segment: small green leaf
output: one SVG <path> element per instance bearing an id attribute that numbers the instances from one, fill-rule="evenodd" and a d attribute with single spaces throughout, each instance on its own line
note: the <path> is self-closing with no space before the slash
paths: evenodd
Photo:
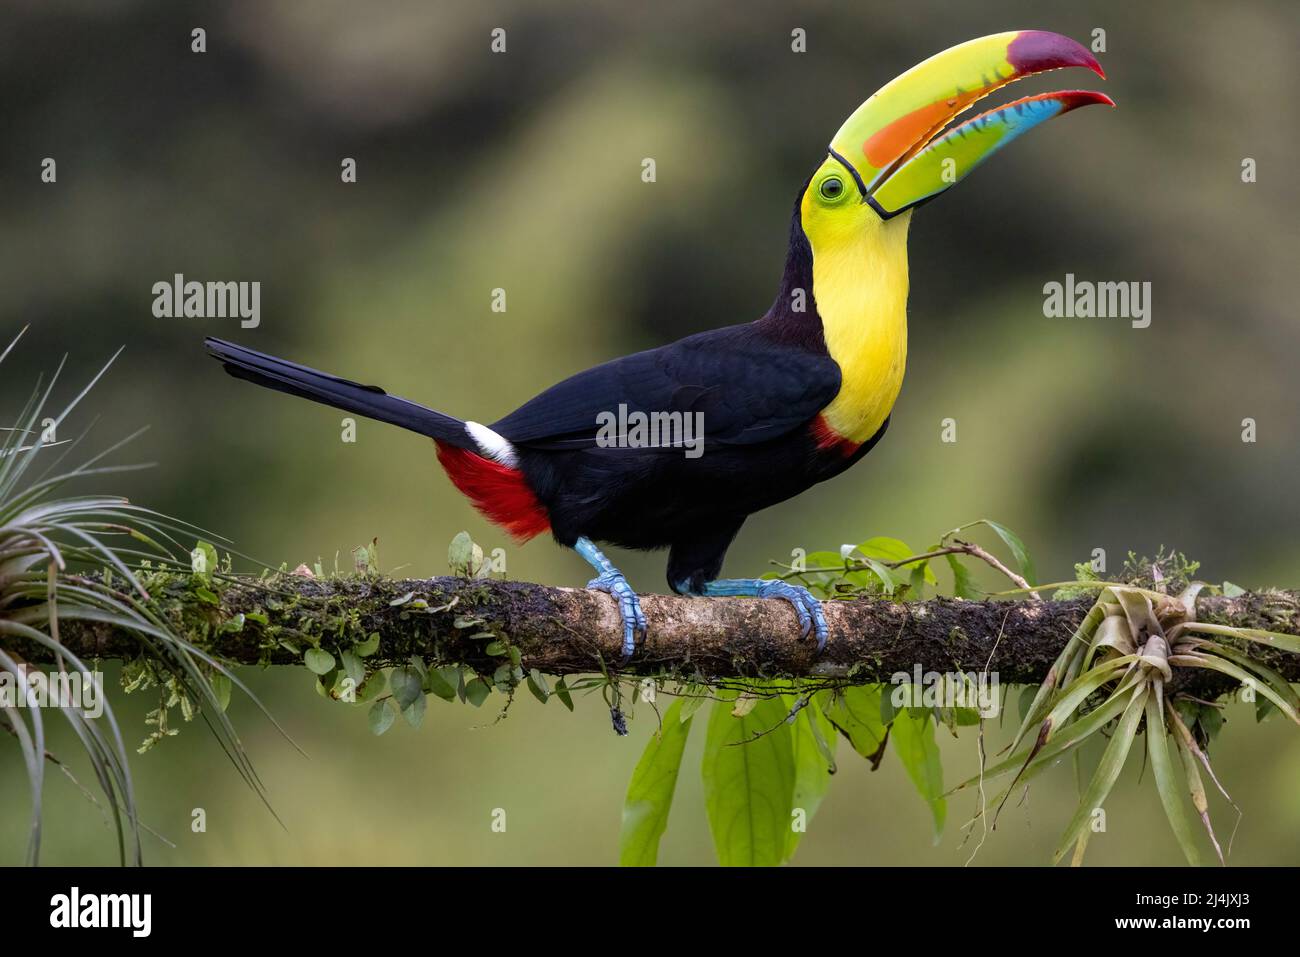
<path id="1" fill-rule="evenodd" d="M 474 544 L 471 537 L 467 531 L 462 531 L 453 538 L 448 549 L 448 563 L 452 574 L 457 576 L 468 577 L 473 558 Z"/>
<path id="2" fill-rule="evenodd" d="M 403 605 L 412 600 L 415 596 L 415 592 L 411 591 L 400 597 L 392 600 L 389 603 L 390 607 L 395 607 Z"/>
<path id="3" fill-rule="evenodd" d="M 544 676 L 536 669 L 531 669 L 528 675 L 527 684 L 530 691 L 542 704 L 546 704 L 550 696 L 550 691 Z"/>
<path id="4" fill-rule="evenodd" d="M 953 593 L 954 597 L 970 600 L 978 599 L 979 593 L 973 584 L 970 572 L 956 555 L 949 554 L 944 556 L 950 568 L 954 580 Z"/>
<path id="5" fill-rule="evenodd" d="M 334 656 L 326 650 L 318 648 L 309 648 L 304 655 L 304 661 L 307 668 L 312 672 L 320 676 L 324 676 L 334 669 L 336 665 Z"/>
<path id="6" fill-rule="evenodd" d="M 232 690 L 232 681 L 226 674 L 217 673 L 212 675 L 210 679 L 213 695 L 221 712 L 227 711 L 231 700 Z"/>
<path id="7" fill-rule="evenodd" d="M 566 683 L 565 679 L 562 675 L 556 683 L 555 693 L 561 702 L 570 712 L 574 712 L 574 704 L 569 690 Z"/>
<path id="8" fill-rule="evenodd" d="M 396 716 L 389 699 L 378 701 L 368 711 L 368 721 L 371 732 L 377 736 L 384 734 L 394 723 Z"/>
<path id="9" fill-rule="evenodd" d="M 678 700 L 671 705 L 664 716 L 661 728 L 651 737 L 630 781 L 624 803 L 620 840 L 619 862 L 623 866 L 653 866 L 657 861 L 659 842 L 666 828 L 685 745 L 690 731 L 691 718 L 681 719 L 683 700 Z"/>
<path id="10" fill-rule="evenodd" d="M 365 546 L 358 546 L 353 548 L 351 553 L 354 564 L 354 570 L 359 574 L 364 575 L 375 570 L 371 564 L 369 549 Z"/>
<path id="11" fill-rule="evenodd" d="M 476 707 L 480 707 L 490 694 L 491 689 L 489 685 L 477 676 L 465 683 L 465 695 L 467 702 Z"/>
<path id="12" fill-rule="evenodd" d="M 190 555 L 191 559 L 191 566 L 193 573 L 199 576 L 205 581 L 210 582 L 213 575 L 219 568 L 217 551 L 213 545 L 204 541 L 198 541 Z"/>
<path id="13" fill-rule="evenodd" d="M 371 656 L 378 651 L 380 640 L 379 632 L 372 633 L 363 641 L 355 643 L 352 647 L 352 651 L 359 657 L 363 658 Z"/>
<path id="14" fill-rule="evenodd" d="M 1246 594 L 1247 590 L 1235 584 L 1225 580 L 1222 585 L 1222 593 L 1224 597 L 1233 598 Z"/>
<path id="15" fill-rule="evenodd" d="M 369 675 L 357 690 L 357 701 L 362 703 L 374 701 L 387 690 L 387 674 L 381 670 Z"/>
<path id="16" fill-rule="evenodd" d="M 1217 708 L 1211 705 L 1204 705 L 1199 708 L 1197 720 L 1205 736 L 1206 741 L 1213 741 L 1221 730 L 1224 723 L 1222 712 Z"/>
<path id="17" fill-rule="evenodd" d="M 433 694 L 445 701 L 453 701 L 457 695 L 456 686 L 449 681 L 446 673 L 449 669 L 429 669 L 425 675 L 422 684 L 423 690 Z"/>
<path id="18" fill-rule="evenodd" d="M 858 545 L 858 551 L 865 556 L 892 563 L 900 562 L 916 554 L 911 547 L 898 539 L 883 537 L 875 537 Z M 919 572 L 929 584 L 937 584 L 937 580 L 929 567 L 928 561 L 911 563 L 911 573 Z M 910 566 L 903 566 L 901 571 Z"/>
<path id="19" fill-rule="evenodd" d="M 352 680 L 354 689 L 358 687 L 365 681 L 365 668 L 360 658 L 350 650 L 345 650 L 340 653 L 340 663 L 345 674 Z"/>
<path id="20" fill-rule="evenodd" d="M 877 559 L 866 557 L 865 561 L 874 575 L 879 579 L 886 594 L 891 596 L 899 586 L 903 583 L 902 579 Z"/>
<path id="21" fill-rule="evenodd" d="M 422 694 L 418 694 L 414 700 L 403 710 L 403 716 L 411 727 L 418 729 L 421 725 L 426 711 L 427 706 L 426 697 Z"/>
<path id="22" fill-rule="evenodd" d="M 490 656 L 503 656 L 507 654 L 508 648 L 501 642 L 495 640 L 487 644 L 483 651 Z"/>
<path id="23" fill-rule="evenodd" d="M 898 561 L 909 557 L 914 554 L 911 548 L 900 540 L 893 538 L 878 536 L 867 540 L 857 546 L 857 550 L 863 555 L 880 559 L 886 561 Z"/>
<path id="24" fill-rule="evenodd" d="M 1034 566 L 1031 556 L 1020 538 L 1004 525 L 990 520 L 986 519 L 980 521 L 995 532 L 1012 552 L 1020 572 L 1029 584 L 1033 585 L 1037 580 Z"/>
<path id="25" fill-rule="evenodd" d="M 456 689 L 456 693 L 464 703 L 463 688 L 465 680 L 465 671 L 461 666 L 455 665 L 451 666 L 446 666 L 436 669 L 446 683 L 452 686 Z"/>
<path id="26" fill-rule="evenodd" d="M 389 686 L 399 709 L 404 711 L 418 698 L 422 696 L 422 678 L 414 668 L 408 667 L 397 667 L 392 669 L 389 676 Z"/>
<path id="27" fill-rule="evenodd" d="M 914 563 L 908 580 L 909 596 L 914 599 L 921 599 L 927 577 L 934 577 L 929 567 L 929 560 L 921 562 Z"/>

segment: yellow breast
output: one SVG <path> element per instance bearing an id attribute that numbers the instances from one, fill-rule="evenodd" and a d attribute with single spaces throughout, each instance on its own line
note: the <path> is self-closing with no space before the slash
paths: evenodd
<path id="1" fill-rule="evenodd" d="M 822 413 L 828 425 L 842 437 L 861 444 L 877 432 L 890 413 L 900 391 L 904 375 L 907 346 L 906 305 L 908 290 L 906 239 L 910 211 L 872 228 L 818 230 L 819 235 L 808 234 L 813 250 L 814 295 L 828 350 L 840 367 L 842 382 L 838 395 Z"/>

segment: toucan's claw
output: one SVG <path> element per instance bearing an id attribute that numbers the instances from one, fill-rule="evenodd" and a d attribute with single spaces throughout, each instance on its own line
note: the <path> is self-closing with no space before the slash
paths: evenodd
<path id="1" fill-rule="evenodd" d="M 608 593 L 617 600 L 623 627 L 622 664 L 626 664 L 634 654 L 638 643 L 644 640 L 647 630 L 647 623 L 635 591 L 622 573 L 615 570 L 602 573 L 588 583 L 587 588 Z"/>
<path id="2" fill-rule="evenodd" d="M 644 640 L 647 630 L 647 624 L 636 593 L 624 575 L 617 569 L 591 540 L 585 537 L 579 537 L 573 547 L 599 574 L 587 584 L 588 589 L 606 592 L 617 600 L 623 628 L 622 657 L 621 663 L 626 664 L 634 654 L 639 639 Z"/>
<path id="3" fill-rule="evenodd" d="M 815 634 L 818 652 L 824 649 L 829 633 L 821 602 L 804 586 L 796 585 L 777 579 L 719 579 L 704 584 L 700 594 L 707 597 L 729 597 L 746 596 L 785 599 L 793 605 L 801 630 L 801 637 L 805 638 Z"/>
<path id="4" fill-rule="evenodd" d="M 784 598 L 793 604 L 801 629 L 801 637 L 808 638 L 810 634 L 815 633 L 818 652 L 824 649 L 828 635 L 828 629 L 821 602 L 813 596 L 806 587 L 792 584 L 779 580 L 772 580 L 763 582 L 758 591 L 758 598 Z"/>

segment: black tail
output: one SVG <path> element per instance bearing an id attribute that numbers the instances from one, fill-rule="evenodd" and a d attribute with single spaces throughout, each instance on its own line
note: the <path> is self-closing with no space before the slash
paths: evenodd
<path id="1" fill-rule="evenodd" d="M 207 338 L 204 343 L 209 353 L 222 362 L 227 372 L 233 376 L 272 389 L 387 423 L 461 447 L 474 449 L 476 444 L 468 434 L 462 421 L 396 396 L 389 395 L 381 388 L 351 381 L 214 338 Z"/>

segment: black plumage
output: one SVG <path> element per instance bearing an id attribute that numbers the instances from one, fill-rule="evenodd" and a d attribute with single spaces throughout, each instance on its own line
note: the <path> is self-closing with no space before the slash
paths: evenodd
<path id="1" fill-rule="evenodd" d="M 792 497 L 846 469 L 868 452 L 884 432 L 888 422 L 865 444 L 847 447 L 828 444 L 813 426 L 840 389 L 840 369 L 826 350 L 812 289 L 812 254 L 795 209 L 783 279 L 771 309 L 755 322 L 707 331 L 661 347 L 612 360 L 561 381 L 489 427 L 513 446 L 514 463 L 559 543 L 573 547 L 580 537 L 636 549 L 669 549 L 668 582 L 677 591 L 696 592 L 719 573 L 727 549 L 748 515 Z M 215 339 L 207 347 L 233 375 L 281 391 L 404 427 L 456 448 L 481 451 L 461 420 L 371 387 Z M 702 453 L 692 458 L 680 447 L 631 447 L 599 443 L 600 417 L 619 413 L 702 415 Z M 452 476 L 483 507 L 473 488 L 474 476 Z M 801 289 L 806 309 L 793 308 Z"/>

